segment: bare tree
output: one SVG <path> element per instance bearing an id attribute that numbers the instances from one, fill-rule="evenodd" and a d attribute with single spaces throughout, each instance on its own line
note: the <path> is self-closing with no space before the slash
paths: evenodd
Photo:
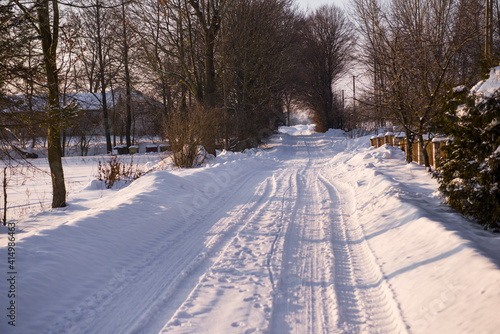
<path id="1" fill-rule="evenodd" d="M 306 19 L 303 38 L 302 57 L 302 77 L 303 81 L 302 96 L 302 102 L 314 112 L 317 131 L 324 132 L 331 128 L 339 128 L 343 125 L 340 105 L 336 101 L 333 90 L 333 86 L 346 71 L 351 58 L 354 44 L 353 28 L 348 19 L 341 9 L 332 5 L 320 7 Z"/>
<path id="2" fill-rule="evenodd" d="M 179 110 L 187 110 L 191 97 L 209 113 L 215 113 L 218 100 L 217 96 L 216 45 L 226 1 L 198 1 L 176 0 L 161 0 L 159 4 L 155 1 L 143 3 L 137 13 L 146 24 L 146 28 L 150 33 L 139 32 L 145 52 L 150 64 L 154 66 L 161 80 L 164 93 L 164 105 L 166 106 L 167 81 L 171 80 L 182 86 L 178 104 Z M 208 152 L 215 155 L 216 141 L 216 128 L 213 133 L 204 138 L 203 145 Z"/>
<path id="3" fill-rule="evenodd" d="M 113 125 L 116 134 L 114 109 L 109 108 L 113 101 L 109 101 L 110 95 L 106 95 L 108 88 L 112 88 L 113 83 L 122 67 L 122 56 L 120 53 L 123 49 L 116 46 L 116 36 L 119 35 L 121 21 L 117 19 L 117 11 L 121 6 L 121 2 L 108 1 L 103 3 L 101 0 L 80 0 L 73 9 L 73 13 L 67 22 L 74 26 L 81 33 L 76 39 L 74 50 L 80 62 L 80 66 L 85 74 L 85 80 L 88 86 L 88 92 L 96 94 L 97 98 L 101 101 L 103 120 L 103 125 L 106 141 L 106 149 L 108 153 L 112 151 L 112 147 L 111 134 Z"/>
<path id="4" fill-rule="evenodd" d="M 386 6 L 378 0 L 355 0 L 358 28 L 363 38 L 363 48 L 368 51 L 360 59 L 376 80 L 372 92 L 372 98 L 367 103 L 376 104 L 390 112 L 395 123 L 403 127 L 407 140 L 406 160 L 412 162 L 412 146 L 414 140 L 418 139 L 426 166 L 430 167 L 423 136 L 435 130 L 441 109 L 441 98 L 445 90 L 457 83 L 460 71 L 455 60 L 460 50 L 469 42 L 479 37 L 473 30 L 457 32 L 457 23 L 461 16 L 461 1 L 415 0 L 408 1 L 394 0 Z"/>
<path id="5" fill-rule="evenodd" d="M 47 114 L 48 124 L 48 158 L 52 179 L 53 196 L 52 205 L 53 208 L 66 206 L 66 192 L 62 162 L 61 157 L 62 154 L 60 134 L 63 111 L 60 105 L 59 96 L 59 85 L 57 59 L 57 52 L 59 33 L 59 8 L 57 0 L 47 0 L 39 1 L 34 5 L 30 7 L 26 4 L 16 0 L 16 4 L 31 21 L 34 29 L 39 33 L 43 55 L 44 64 L 48 94 L 48 109 Z M 36 19 L 33 14 L 36 6 Z"/>
<path id="6" fill-rule="evenodd" d="M 249 0 L 240 0 L 229 7 L 227 15 L 226 24 L 223 28 L 223 92 L 226 109 L 226 120 L 231 123 L 226 127 L 226 136 L 233 138 L 233 143 L 227 146 L 234 149 L 240 150 L 260 144 L 263 139 L 272 133 L 278 125 L 284 122 L 283 109 L 286 104 L 287 90 L 291 85 L 291 75 L 295 70 L 291 57 L 299 37 L 297 20 L 292 10 L 290 1 L 274 0 L 267 1 Z"/>
<path id="7" fill-rule="evenodd" d="M 5 138 L 13 136 L 15 141 L 6 141 L 2 147 L 6 150 L 12 149 L 14 145 L 26 150 L 29 146 L 34 147 L 38 136 L 46 136 L 39 133 L 42 128 L 41 120 L 37 117 L 38 111 L 34 100 L 41 100 L 35 96 L 41 94 L 45 88 L 40 84 L 44 79 L 43 59 L 36 32 L 33 28 L 31 21 L 22 16 L 20 12 L 15 10 L 18 6 L 11 0 L 7 5 L 0 5 L 0 107 L 2 111 L 2 126 L 9 125 Z M 12 95 L 23 94 L 17 97 Z"/>
<path id="8" fill-rule="evenodd" d="M 130 73 L 129 54 L 130 50 L 129 41 L 129 32 L 127 26 L 126 5 L 125 0 L 122 0 L 121 4 L 122 24 L 123 33 L 122 37 L 123 41 L 123 59 L 125 74 L 126 103 L 126 143 L 127 147 L 132 146 L 131 135 L 132 121 L 131 98 L 131 78 Z"/>
<path id="9" fill-rule="evenodd" d="M 96 0 L 95 12 L 96 28 L 96 33 L 98 49 L 98 54 L 99 72 L 102 101 L 102 108 L 104 120 L 104 126 L 106 141 L 107 152 L 110 153 L 112 152 L 112 148 L 111 135 L 109 120 L 107 99 L 106 92 L 107 84 L 105 72 L 105 67 L 102 42 L 102 20 L 103 20 L 100 0 Z"/>
<path id="10" fill-rule="evenodd" d="M 216 106 L 216 94 L 217 90 L 216 79 L 215 57 L 216 39 L 221 27 L 222 15 L 227 4 L 227 0 L 189 0 L 189 3 L 197 19 L 196 23 L 200 26 L 203 38 L 204 56 L 204 67 L 205 83 L 203 101 L 210 109 Z"/>

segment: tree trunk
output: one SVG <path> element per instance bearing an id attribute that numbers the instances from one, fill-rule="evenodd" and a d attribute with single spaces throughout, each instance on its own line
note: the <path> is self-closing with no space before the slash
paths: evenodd
<path id="1" fill-rule="evenodd" d="M 406 158 L 406 162 L 409 163 L 413 162 L 413 147 L 414 137 L 412 133 L 407 129 L 405 131 L 406 139 L 405 137 L 406 143 L 406 148 L 405 152 Z"/>
<path id="2" fill-rule="evenodd" d="M 38 19 L 43 55 L 45 71 L 46 71 L 48 91 L 48 117 L 49 121 L 48 128 L 48 159 L 51 172 L 53 195 L 52 207 L 54 208 L 66 206 L 66 193 L 63 169 L 61 156 L 62 156 L 60 129 L 60 115 L 59 94 L 56 59 L 58 36 L 59 17 L 58 4 L 56 0 L 51 1 L 43 0 L 37 8 Z M 50 28 L 49 2 L 52 2 L 54 19 L 52 32 Z"/>
<path id="3" fill-rule="evenodd" d="M 203 97 L 197 102 L 202 102 L 206 112 L 210 113 L 209 116 L 210 124 L 216 125 L 216 120 L 213 119 L 216 105 L 216 93 L 217 89 L 216 84 L 215 61 L 215 43 L 217 34 L 220 28 L 220 18 L 219 8 L 209 1 L 204 2 L 201 7 L 199 1 L 191 0 L 189 2 L 195 13 L 202 28 L 204 40 L 204 44 L 205 86 L 203 92 Z M 216 156 L 216 143 L 217 131 L 211 128 L 202 144 L 208 153 Z"/>
<path id="4" fill-rule="evenodd" d="M 100 77 L 102 100 L 102 105 L 104 121 L 105 135 L 106 139 L 107 153 L 111 153 L 112 151 L 111 139 L 108 112 L 107 108 L 106 87 L 104 64 L 102 48 L 101 26 L 100 9 L 100 4 L 98 1 L 96 6 L 97 13 L 96 17 L 97 29 L 98 54 L 99 58 L 100 72 Z"/>
<path id="5" fill-rule="evenodd" d="M 216 85 L 215 76 L 214 53 L 214 48 L 215 38 L 214 33 L 209 30 L 206 34 L 205 57 L 205 70 L 206 82 L 204 96 L 205 104 L 210 108 L 214 108 L 216 105 Z"/>
<path id="6" fill-rule="evenodd" d="M 125 3 L 126 2 L 122 1 L 122 16 L 124 48 L 123 50 L 124 64 L 125 75 L 126 95 L 126 144 L 128 148 L 132 145 L 131 138 L 132 117 L 131 106 L 131 84 L 129 66 L 129 59 L 128 54 L 129 50 L 128 41 L 125 13 Z"/>
<path id="7" fill-rule="evenodd" d="M 66 142 L 67 138 L 66 137 L 66 131 L 64 130 L 62 130 L 62 137 L 61 146 L 62 144 L 61 151 L 61 156 L 63 157 L 65 156 Z"/>
<path id="8" fill-rule="evenodd" d="M 215 125 L 216 121 L 213 119 L 213 115 L 216 104 L 216 88 L 214 56 L 215 40 L 215 27 L 209 27 L 205 32 L 205 74 L 206 80 L 204 92 L 204 103 L 206 110 L 204 111 L 209 113 L 210 123 Z M 209 135 L 206 141 L 203 145 L 209 154 L 216 155 L 216 131 L 209 131 Z"/>
<path id="9" fill-rule="evenodd" d="M 425 143 L 422 135 L 419 135 L 418 137 L 419 145 L 421 149 L 423 156 L 424 160 L 424 164 L 427 170 L 431 170 L 430 160 L 426 149 L 427 145 Z"/>

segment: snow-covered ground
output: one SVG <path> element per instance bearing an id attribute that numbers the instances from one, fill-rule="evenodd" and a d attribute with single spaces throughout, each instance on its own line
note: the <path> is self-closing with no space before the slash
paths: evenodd
<path id="1" fill-rule="evenodd" d="M 17 220 L 36 213 L 47 210 L 51 207 L 52 199 L 52 193 L 50 171 L 47 158 L 43 158 L 24 161 L 19 161 L 19 164 L 11 165 L 7 167 L 7 220 Z M 78 194 L 94 180 L 96 179 L 98 172 L 98 165 L 100 161 L 104 165 L 108 163 L 110 156 L 102 155 L 97 155 L 93 156 L 83 156 L 62 157 L 68 197 L 71 201 L 74 195 Z M 132 164 L 135 168 L 146 171 L 159 162 L 167 157 L 165 153 L 137 154 L 132 156 L 128 155 L 119 156 L 119 161 L 126 166 Z M 4 182 L 3 170 L 6 165 L 0 164 L 0 182 Z M 4 201 L 2 188 L 1 210 L 3 219 L 3 213 Z"/>
<path id="2" fill-rule="evenodd" d="M 67 208 L 40 213 L 18 222 L 16 228 L 14 298 L 8 297 L 8 290 L 12 289 L 7 258 L 8 231 L 2 226 L 0 240 L 1 262 L 0 307 L 4 310 L 0 319 L 0 333 L 416 333 L 496 333 L 500 327 L 500 237 L 479 229 L 440 203 L 436 182 L 417 164 L 405 164 L 403 153 L 392 147 L 371 148 L 368 137 L 349 139 L 337 130 L 317 135 L 307 125 L 284 129 L 263 149 L 238 154 L 224 152 L 206 166 L 188 170 L 159 170 L 143 177 L 121 190 L 99 190 L 93 184 L 72 195 Z M 9 325 L 8 308 L 13 299 L 15 303 L 15 328 Z"/>

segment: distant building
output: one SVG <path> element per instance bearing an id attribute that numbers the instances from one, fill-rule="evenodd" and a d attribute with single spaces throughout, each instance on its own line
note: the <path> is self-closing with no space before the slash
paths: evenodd
<path id="1" fill-rule="evenodd" d="M 30 119 L 39 124 L 43 124 L 43 118 L 47 105 L 46 96 L 34 96 L 29 99 L 25 95 L 5 96 L 0 104 L 0 127 L 9 128 L 9 132 L 19 133 L 22 137 L 34 135 L 44 136 L 43 130 L 32 134 L 21 134 Z M 71 93 L 69 94 L 61 94 L 60 99 L 61 107 L 74 102 L 80 109 L 77 122 L 86 123 L 86 127 L 92 126 L 96 129 L 95 134 L 104 135 L 103 118 L 103 99 L 101 93 Z M 132 128 L 132 134 L 136 136 L 142 136 L 150 133 L 159 126 L 156 120 L 157 111 L 162 110 L 162 104 L 136 90 L 132 90 L 131 94 Z M 126 91 L 122 86 L 106 92 L 106 100 L 110 125 L 115 136 L 125 136 L 126 112 Z M 72 128 L 79 125 L 75 124 L 67 131 L 72 132 Z"/>
<path id="2" fill-rule="evenodd" d="M 157 101 L 147 96 L 136 90 L 132 90 L 131 95 L 131 108 L 133 121 L 132 124 L 132 133 L 138 136 L 142 136 L 148 133 L 158 125 L 155 119 L 156 112 L 162 109 L 162 105 Z M 109 116 L 110 125 L 114 130 L 114 134 L 118 136 L 125 136 L 126 112 L 126 88 L 118 87 L 106 93 L 106 99 Z M 102 129 L 100 134 L 104 134 L 104 130 L 102 127 L 103 118 L 102 113 L 103 99 L 101 93 L 73 93 L 61 97 L 61 101 L 62 105 L 68 104 L 72 102 L 80 106 L 82 113 L 86 113 L 91 119 L 97 119 Z"/>

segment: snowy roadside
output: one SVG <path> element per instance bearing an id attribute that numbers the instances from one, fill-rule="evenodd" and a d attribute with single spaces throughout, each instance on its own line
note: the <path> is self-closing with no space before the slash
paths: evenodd
<path id="1" fill-rule="evenodd" d="M 0 270 L 5 277 L 0 284 L 0 306 L 5 309 L 15 300 L 16 327 L 9 326 L 7 317 L 0 318 L 0 333 L 125 333 L 272 332 L 345 332 L 494 333 L 500 325 L 500 319 L 494 315 L 500 311 L 500 237 L 480 230 L 440 203 L 436 182 L 417 164 L 406 165 L 402 152 L 390 147 L 371 148 L 368 137 L 349 139 L 337 131 L 314 135 L 309 127 L 285 128 L 271 140 L 268 148 L 239 154 L 225 152 L 204 167 L 187 170 L 158 171 L 145 176 L 120 191 L 103 191 L 89 187 L 70 200 L 68 208 L 25 218 L 19 225 L 31 226 L 32 232 L 16 241 L 16 294 L 14 299 L 7 296 L 9 267 L 5 255 Z M 7 254 L 7 234 L 1 234 L 1 254 Z"/>
<path id="2" fill-rule="evenodd" d="M 43 157 L 41 158 L 32 160 L 8 167 L 7 172 L 7 220 L 12 221 L 16 221 L 49 210 L 52 202 L 50 171 L 47 159 Z M 82 157 L 81 156 L 65 157 L 62 160 L 64 168 L 67 196 L 69 200 L 84 197 L 81 193 L 96 177 L 98 173 L 98 162 L 106 163 L 110 158 L 110 156 L 102 155 Z M 123 163 L 128 165 L 132 162 L 134 166 L 147 170 L 167 156 L 164 154 L 137 154 L 133 156 L 125 155 L 119 156 L 119 160 Z"/>
<path id="3" fill-rule="evenodd" d="M 331 177 L 336 185 L 347 198 L 351 221 L 362 230 L 361 240 L 366 240 L 368 245 L 397 299 L 412 333 L 495 333 L 500 322 L 494 314 L 499 311 L 500 289 L 500 236 L 483 230 L 441 203 L 436 183 L 421 165 L 404 163 L 404 152 L 390 146 L 384 146 L 378 149 L 370 148 L 358 149 L 352 153 L 336 156 L 331 162 L 336 168 L 331 169 Z"/>

